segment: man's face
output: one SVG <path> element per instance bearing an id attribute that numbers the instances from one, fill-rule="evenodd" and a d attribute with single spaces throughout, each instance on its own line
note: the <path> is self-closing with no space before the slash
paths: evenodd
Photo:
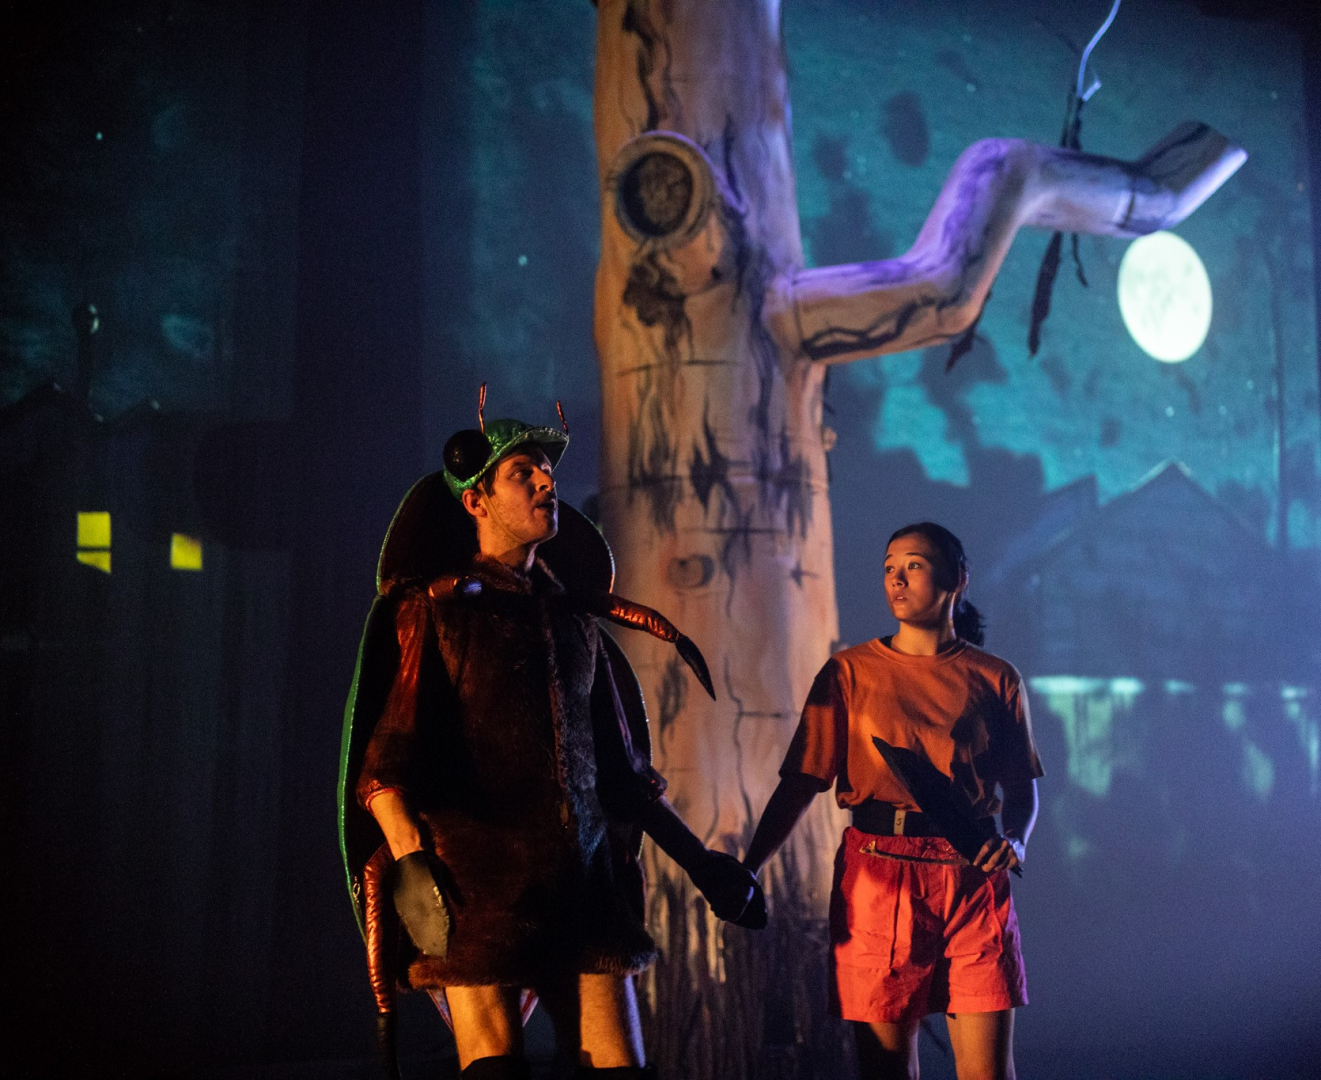
<path id="1" fill-rule="evenodd" d="M 512 548 L 542 543 L 554 537 L 558 527 L 558 504 L 552 467 L 544 451 L 533 444 L 519 448 L 500 460 L 492 469 L 489 494 L 480 487 L 474 488 L 476 506 L 470 506 L 467 498 L 465 504 L 478 520 L 479 537 L 484 554 L 497 555 Z"/>
<path id="2" fill-rule="evenodd" d="M 886 598 L 892 613 L 900 622 L 926 628 L 938 628 L 946 617 L 952 591 L 943 587 L 945 575 L 941 571 L 938 554 L 928 540 L 920 534 L 909 534 L 895 539 L 888 547 L 884 564 L 884 583 Z"/>

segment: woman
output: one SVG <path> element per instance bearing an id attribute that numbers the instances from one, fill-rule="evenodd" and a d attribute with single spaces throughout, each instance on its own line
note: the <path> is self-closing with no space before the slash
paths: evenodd
<path id="1" fill-rule="evenodd" d="M 965 597 L 969 571 L 961 541 L 940 525 L 922 521 L 896 531 L 888 544 L 884 567 L 885 598 L 900 627 L 895 634 L 835 654 L 818 673 L 781 771 L 781 780 L 763 814 L 744 862 L 755 873 L 779 847 L 817 794 L 835 784 L 838 803 L 853 813 L 838 853 L 831 902 L 831 1010 L 854 1024 L 864 1078 L 918 1078 L 917 1036 L 923 1015 L 945 1011 L 960 1080 L 1014 1077 L 1012 1046 L 1014 1008 L 1027 1002 L 1017 923 L 1009 890 L 1008 870 L 1022 864 L 1037 810 L 1036 779 L 1042 772 L 1033 742 L 1022 678 L 1012 665 L 980 649 L 982 618 Z M 876 751 L 872 736 L 923 755 L 963 791 L 980 817 L 1000 813 L 1000 828 L 969 865 L 936 831 Z"/>

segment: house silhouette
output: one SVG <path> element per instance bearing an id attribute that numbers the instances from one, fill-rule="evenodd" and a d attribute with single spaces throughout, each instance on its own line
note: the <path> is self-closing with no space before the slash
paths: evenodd
<path id="1" fill-rule="evenodd" d="M 1299 581 L 1293 564 L 1198 483 L 1186 465 L 1170 459 L 1156 468 L 1130 490 L 1101 505 L 1086 505 L 1095 487 L 1080 483 L 1065 489 L 990 572 L 983 594 L 999 643 L 1009 643 L 1018 666 L 1034 674 L 1186 680 L 1192 682 L 1306 680 L 1315 670 L 1315 651 L 1298 631 L 1314 588 Z M 1263 634 L 1274 638 L 1271 649 L 1259 646 Z"/>

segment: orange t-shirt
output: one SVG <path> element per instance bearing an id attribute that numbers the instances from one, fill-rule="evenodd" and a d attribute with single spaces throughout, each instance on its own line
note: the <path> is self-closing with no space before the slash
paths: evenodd
<path id="1" fill-rule="evenodd" d="M 980 816 L 1000 811 L 995 784 L 1033 779 L 1044 774 L 1033 741 L 1026 694 L 1020 674 L 1011 664 L 963 641 L 932 657 L 898 653 L 876 639 L 835 654 L 817 675 L 780 773 L 802 774 L 819 779 L 823 791 L 834 781 L 839 805 L 848 809 L 871 799 L 916 812 L 919 808 L 877 752 L 872 737 L 921 753 L 962 788 Z"/>

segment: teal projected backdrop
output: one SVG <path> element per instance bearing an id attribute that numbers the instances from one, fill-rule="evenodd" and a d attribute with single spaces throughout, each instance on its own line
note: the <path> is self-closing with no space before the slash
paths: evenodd
<path id="1" fill-rule="evenodd" d="M 1127 244 L 1103 238 L 1082 238 L 1080 252 L 1089 287 L 1081 287 L 1066 256 L 1038 358 L 1027 356 L 1028 319 L 1036 272 L 1046 237 L 1024 236 L 1006 262 L 979 328 L 996 368 L 962 387 L 955 410 L 924 384 L 922 356 L 853 365 L 840 378 L 848 390 L 878 397 L 868 435 L 875 450 L 912 450 L 928 479 L 966 487 L 974 478 L 970 459 L 985 449 L 1037 458 L 1046 490 L 1095 476 L 1102 500 L 1125 492 L 1168 457 L 1183 460 L 1203 485 L 1272 537 L 1280 477 L 1276 406 L 1278 369 L 1283 370 L 1290 545 L 1316 547 L 1317 376 L 1314 299 L 1299 55 L 1270 28 L 1207 20 L 1183 5 L 1127 4 L 1093 55 L 1103 85 L 1084 109 L 1083 148 L 1124 158 L 1137 156 L 1177 119 L 1200 117 L 1250 149 L 1242 174 L 1178 229 L 1206 264 L 1215 300 L 1211 331 L 1203 348 L 1181 367 L 1153 362 L 1127 334 L 1117 302 L 1117 271 Z M 847 5 L 786 4 L 786 35 L 792 63 L 799 198 L 810 263 L 823 264 L 899 253 L 915 237 L 944 174 L 963 146 L 987 134 L 1046 141 L 1056 139 L 1076 59 L 1065 39 L 1082 44 L 1093 30 L 1090 5 L 991 3 L 931 7 L 906 4 Z"/>
<path id="2" fill-rule="evenodd" d="M 1157 361 L 1128 332 L 1118 298 L 1124 241 L 1080 237 L 1076 269 L 1068 241 L 1037 356 L 1027 346 L 1032 296 L 1047 234 L 1022 233 L 998 277 L 971 350 L 947 373 L 947 347 L 851 364 L 831 374 L 826 420 L 839 434 L 830 462 L 842 635 L 850 642 L 889 632 L 877 567 L 885 536 L 904 521 L 935 517 L 962 535 L 973 560 L 972 596 L 989 617 L 988 643 L 1028 674 L 1047 773 L 1031 878 L 1019 893 L 1038 1004 L 1022 1020 L 1024 1036 L 1102 1046 L 1119 1026 L 1150 1043 L 1211 1045 L 1216 1023 L 1277 1008 L 1243 1001 L 1232 971 L 1252 966 L 1289 994 L 1316 1001 L 1316 984 L 1295 949 L 1264 927 L 1264 875 L 1284 873 L 1286 904 L 1300 916 L 1317 881 L 1297 860 L 1321 856 L 1321 710 L 1315 630 L 1321 509 L 1315 292 L 1299 47 L 1275 27 L 1208 19 L 1186 4 L 1128 3 L 1093 56 L 1102 87 L 1084 109 L 1083 149 L 1131 159 L 1183 119 L 1203 120 L 1248 148 L 1248 164 L 1177 231 L 1205 269 L 1211 308 L 1204 343 L 1181 363 Z M 590 333 L 598 206 L 591 129 L 591 8 L 486 2 L 472 13 L 463 132 L 471 153 L 458 180 L 472 228 L 463 251 L 450 242 L 452 192 L 427 208 L 434 250 L 445 249 L 447 282 L 463 264 L 462 296 L 439 286 L 429 297 L 434 353 L 461 361 L 442 368 L 432 398 L 445 417 L 462 420 L 479 378 L 491 379 L 494 410 L 540 412 L 562 396 L 587 434 L 565 460 L 563 484 L 571 501 L 589 497 L 599 394 Z M 897 256 L 913 241 L 950 166 L 964 147 L 986 135 L 1057 141 L 1079 53 L 1109 5 L 855 3 L 797 0 L 784 6 L 799 204 L 808 263 L 818 265 Z M 1178 1037 L 1163 1030 L 1160 1003 L 1174 997 L 1203 1013 L 1207 1027 Z M 1181 301 L 1167 292 L 1145 302 L 1148 320 Z"/>
<path id="3" fill-rule="evenodd" d="M 0 487 L 0 755 L 32 780 L 0 813 L 26 841 L 19 863 L 101 843 L 93 858 L 59 860 L 57 879 L 83 908 L 52 932 L 44 873 L 18 885 L 38 928 L 23 943 L 57 1017 L 94 1002 L 107 1030 L 149 1032 L 156 1053 L 206 1040 L 246 1059 L 351 1056 L 366 1000 L 347 904 L 338 893 L 330 809 L 333 736 L 380 535 L 409 479 L 438 464 L 447 435 L 474 422 L 478 383 L 490 382 L 487 413 L 551 422 L 562 398 L 574 438 L 559 474 L 566 499 L 591 508 L 602 416 L 591 320 L 600 227 L 591 81 L 597 10 L 589 0 L 446 0 L 388 5 L 133 0 L 122 5 L 49 5 L 35 28 L 0 36 L 6 67 L 0 192 L 0 406 Z M 1022 232 L 1001 270 L 969 351 L 948 371 L 945 347 L 834 368 L 825 393 L 841 636 L 849 644 L 891 631 L 878 571 L 885 538 L 900 524 L 930 517 L 962 536 L 972 561 L 971 597 L 988 616 L 988 646 L 1025 672 L 1046 775 L 1027 875 L 1016 887 L 1034 1002 L 1017 1021 L 1023 1074 L 1052 1077 L 1305 1075 L 1255 1064 L 1317 1060 L 1321 873 L 1321 413 L 1303 61 L 1298 43 L 1277 25 L 1212 18 L 1183 0 L 1127 0 L 1093 56 L 1101 87 L 1083 111 L 1082 149 L 1130 160 L 1184 119 L 1202 120 L 1248 149 L 1248 162 L 1176 232 L 1197 263 L 1141 269 L 1123 241 L 1080 237 L 1076 267 L 1068 239 L 1037 355 L 1027 349 L 1032 295 L 1048 235 Z M 890 258 L 911 245 L 955 157 L 983 136 L 1057 142 L 1079 54 L 1110 0 L 783 0 L 800 217 L 810 265 Z M 85 299 L 102 309 L 90 405 L 108 421 L 156 401 L 142 426 L 102 424 L 42 384 L 75 385 L 77 345 L 69 311 Z M 1199 332 L 1198 265 L 1210 290 L 1204 341 L 1183 361 L 1156 360 L 1128 331 L 1119 293 L 1145 334 Z M 113 575 L 75 561 L 74 513 L 115 512 Z M 178 574 L 164 555 L 172 532 L 203 536 L 204 573 Z M 192 913 L 207 908 L 207 958 L 200 943 Z M 51 815 L 48 788 L 78 812 Z M 116 981 L 125 970 L 148 990 L 129 994 Z"/>
<path id="4" fill-rule="evenodd" d="M 979 328 L 978 350 L 945 378 L 944 351 L 856 363 L 839 371 L 830 403 L 868 401 L 850 412 L 834 460 L 910 456 L 921 481 L 967 489 L 990 462 L 1017 464 L 1039 474 L 1037 496 L 1092 477 L 1102 502 L 1129 490 L 1161 463 L 1176 458 L 1236 516 L 1273 543 L 1284 520 L 1290 549 L 1317 547 L 1318 414 L 1315 309 L 1298 47 L 1271 27 L 1206 19 L 1184 5 L 1147 3 L 1126 7 L 1093 56 L 1103 86 L 1084 110 L 1083 148 L 1120 157 L 1136 156 L 1180 119 L 1199 117 L 1249 147 L 1251 159 L 1235 180 L 1178 230 L 1207 267 L 1214 305 L 1207 341 L 1182 365 L 1156 362 L 1128 335 L 1117 300 L 1117 272 L 1127 244 L 1102 238 L 1080 238 L 1083 288 L 1066 253 L 1038 357 L 1026 350 L 1031 293 L 1047 236 L 1027 234 L 1013 247 Z M 790 64 L 800 211 L 809 265 L 898 255 L 914 239 L 949 166 L 968 143 L 992 134 L 1052 142 L 1057 138 L 1079 46 L 1095 27 L 1085 6 L 1043 4 L 843 4 L 822 1 L 786 4 L 785 35 Z M 517 3 L 487 3 L 474 16 L 468 111 L 471 279 L 462 302 L 451 293 L 432 295 L 434 331 L 460 350 L 466 367 L 490 376 L 508 402 L 595 394 L 589 323 L 598 213 L 591 136 L 591 11 L 566 4 L 556 15 Z M 431 209 L 434 236 L 451 228 L 450 199 L 442 196 Z"/>
<path id="5" fill-rule="evenodd" d="M 102 365 L 95 383 L 94 408 L 111 418 L 148 398 L 172 411 L 216 410 L 227 397 L 231 377 L 236 274 L 246 224 L 240 209 L 243 94 L 218 43 L 231 47 L 235 26 L 220 8 L 191 4 L 163 12 L 91 10 L 78 12 L 86 37 L 29 31 L 7 99 L 11 146 L 22 148 L 19 167 L 9 169 L 0 189 L 6 240 L 0 247 L 0 394 L 7 403 L 48 378 L 73 387 L 76 340 L 68 315 L 74 305 L 93 298 L 105 317 L 98 353 L 115 361 Z"/>

